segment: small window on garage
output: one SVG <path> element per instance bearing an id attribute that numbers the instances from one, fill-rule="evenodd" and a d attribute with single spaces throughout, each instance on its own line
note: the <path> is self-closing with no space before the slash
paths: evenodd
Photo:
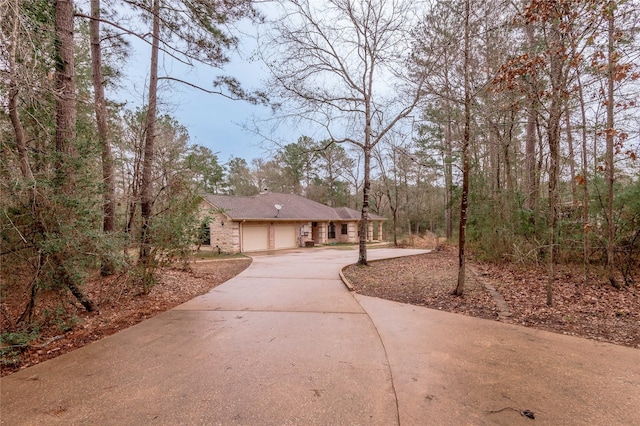
<path id="1" fill-rule="evenodd" d="M 341 227 L 341 234 L 343 235 L 347 235 L 348 233 L 348 224 L 342 224 Z"/>
<path id="2" fill-rule="evenodd" d="M 332 222 L 329 223 L 328 232 L 328 238 L 331 239 L 335 239 L 336 237 L 335 224 Z"/>

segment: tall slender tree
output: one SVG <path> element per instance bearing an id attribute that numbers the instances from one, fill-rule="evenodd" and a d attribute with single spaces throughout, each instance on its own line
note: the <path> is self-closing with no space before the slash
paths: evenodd
<path id="1" fill-rule="evenodd" d="M 615 264 L 615 236 L 616 230 L 614 214 L 614 191 L 615 175 L 614 152 L 614 138 L 616 134 L 614 118 L 614 87 L 617 58 L 618 55 L 615 48 L 615 21 L 616 1 L 608 1 L 605 9 L 605 13 L 607 24 L 607 58 L 606 121 L 606 153 L 605 157 L 606 169 L 606 175 L 608 194 L 608 201 L 606 209 L 607 225 L 607 272 L 609 281 L 615 287 L 619 289 L 620 285 L 615 278 L 614 272 Z"/>
<path id="2" fill-rule="evenodd" d="M 91 20 L 89 21 L 91 53 L 92 76 L 94 92 L 94 106 L 99 140 L 101 147 L 101 156 L 103 187 L 103 233 L 110 234 L 115 232 L 116 209 L 114 164 L 107 122 L 107 108 L 104 87 L 104 79 L 102 70 L 103 64 L 100 37 L 100 23 L 101 17 L 100 0 L 91 0 Z M 102 260 L 101 272 L 104 276 L 114 274 L 114 266 L 112 261 L 107 258 Z"/>
<path id="3" fill-rule="evenodd" d="M 209 93 L 218 94 L 234 99 L 243 99 L 254 103 L 265 100 L 261 93 L 250 93 L 244 90 L 235 78 L 227 76 L 218 77 L 214 82 L 214 89 L 204 88 L 169 75 L 159 76 L 159 61 L 161 52 L 166 55 L 188 65 L 200 63 L 219 69 L 230 60 L 225 52 L 238 44 L 238 38 L 230 32 L 232 24 L 244 18 L 258 19 L 259 15 L 254 8 L 251 0 L 242 0 L 234 2 L 212 2 L 205 0 L 152 0 L 149 6 L 133 2 L 134 7 L 141 8 L 145 17 L 151 20 L 151 55 L 148 92 L 148 104 L 146 110 L 145 136 L 140 187 L 141 227 L 139 257 L 139 265 L 146 271 L 154 261 L 150 257 L 152 243 L 153 191 L 152 170 L 154 166 L 154 148 L 156 136 L 156 124 L 158 109 L 158 85 L 160 80 L 183 83 Z M 144 272 L 143 277 L 144 287 L 153 278 Z"/>
<path id="4" fill-rule="evenodd" d="M 466 265 L 466 236 L 468 200 L 469 194 L 469 175 L 470 171 L 469 154 L 471 123 L 471 103 L 470 70 L 471 53 L 470 16 L 470 0 L 465 0 L 464 5 L 464 39 L 463 50 L 464 60 L 463 64 L 464 94 L 464 129 L 462 147 L 462 170 L 463 176 L 460 211 L 458 243 L 458 273 L 457 284 L 452 293 L 457 296 L 462 296 L 464 292 Z"/>
<path id="5" fill-rule="evenodd" d="M 74 48 L 74 6 L 72 0 L 57 0 L 55 6 L 55 31 L 57 59 L 55 77 L 57 95 L 56 99 L 55 144 L 57 158 L 56 167 L 55 185 L 65 199 L 73 197 L 76 186 L 76 163 L 77 151 L 75 146 L 76 132 L 76 92 Z M 62 248 L 54 252 L 53 259 L 56 265 L 55 275 L 62 285 L 66 286 L 84 307 L 88 311 L 94 311 L 97 307 L 81 290 L 74 271 L 70 270 L 68 255 Z M 57 227 L 51 230 L 53 234 L 60 234 L 62 230 Z M 73 216 L 69 216 L 64 220 L 73 220 Z"/>
<path id="6" fill-rule="evenodd" d="M 140 200 L 142 224 L 139 257 L 139 263 L 148 271 L 151 261 L 151 226 L 153 202 L 152 189 L 152 174 L 155 140 L 156 136 L 155 131 L 157 116 L 158 67 L 160 39 L 160 0 L 152 0 L 152 33 L 150 73 L 148 92 L 148 102 L 146 114 L 145 135 L 143 155 Z M 143 287 L 148 288 L 150 278 L 145 273 L 143 281 Z"/>

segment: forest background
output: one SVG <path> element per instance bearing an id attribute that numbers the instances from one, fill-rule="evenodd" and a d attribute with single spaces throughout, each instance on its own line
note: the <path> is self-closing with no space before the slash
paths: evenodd
<path id="1" fill-rule="evenodd" d="M 396 245 L 405 237 L 431 232 L 458 244 L 458 294 L 464 293 L 465 248 L 485 261 L 547 265 L 547 304 L 552 305 L 556 264 L 580 265 L 586 286 L 597 269 L 608 284 L 623 291 L 635 291 L 640 270 L 640 174 L 637 159 L 640 150 L 638 1 L 524 0 L 520 2 L 454 0 L 419 3 L 396 0 L 297 0 L 268 3 L 262 13 L 252 1 L 156 0 L 74 1 L 1 0 L 1 175 L 2 200 L 1 239 L 3 353 L 37 337 L 39 328 L 49 321 L 69 322 L 73 305 L 94 313 L 100 305 L 83 290 L 87 280 L 123 273 L 134 291 L 147 294 L 157 282 L 158 268 L 186 260 L 201 237 L 197 208 L 200 193 L 254 195 L 263 190 L 299 194 L 319 202 L 362 210 L 364 227 L 369 210 L 389 218 L 385 232 Z M 270 154 L 249 161 L 237 156 L 223 163 L 211 149 L 190 143 L 189 132 L 171 113 L 172 89 L 191 82 L 163 73 L 168 60 L 211 68 L 213 85 L 198 88 L 213 95 L 272 107 L 273 114 L 251 124 L 255 133 L 263 136 Z M 259 27 L 258 53 L 270 75 L 264 90 L 250 91 L 223 70 L 240 38 L 239 24 Z M 130 39 L 145 41 L 150 51 L 144 107 L 131 110 L 109 97 L 134 59 L 128 56 Z M 295 135 L 288 141 L 271 141 L 268 136 L 276 125 Z M 39 309 L 38 302 L 51 293 L 58 295 L 59 307 Z M 361 240 L 359 263 L 366 263 L 366 248 Z M 20 300 L 19 309 L 9 309 L 7 300 Z"/>

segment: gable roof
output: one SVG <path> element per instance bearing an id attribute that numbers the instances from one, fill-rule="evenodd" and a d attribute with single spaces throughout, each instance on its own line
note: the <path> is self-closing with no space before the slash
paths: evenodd
<path id="1" fill-rule="evenodd" d="M 347 207 L 338 207 L 334 209 L 338 215 L 341 219 L 354 219 L 359 220 L 361 217 L 361 212 L 355 210 Z M 372 216 L 377 216 L 370 213 L 370 218 L 375 218 Z"/>
<path id="2" fill-rule="evenodd" d="M 233 220 L 294 220 L 317 221 L 356 221 L 360 219 L 360 212 L 345 207 L 333 208 L 297 195 L 267 192 L 252 196 L 235 196 L 206 194 L 202 197 L 213 206 L 220 209 Z M 385 220 L 380 216 L 370 214 L 370 219 Z M 282 207 L 279 214 L 275 207 L 276 203 Z"/>

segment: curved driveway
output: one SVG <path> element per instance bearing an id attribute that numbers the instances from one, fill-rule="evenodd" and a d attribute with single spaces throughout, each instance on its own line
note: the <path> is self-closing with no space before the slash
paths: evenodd
<path id="1" fill-rule="evenodd" d="M 632 424 L 638 421 L 637 410 L 640 405 L 640 350 L 611 345 L 351 294 L 337 277 L 341 267 L 358 259 L 356 250 L 306 250 L 281 254 L 256 256 L 250 268 L 221 286 L 170 311 L 93 344 L 1 379 L 1 424 L 135 424 L 322 425 L 527 424 L 532 421 L 520 415 L 519 410 L 529 409 L 536 414 L 536 424 Z M 378 249 L 369 251 L 370 259 L 420 253 L 413 250 Z"/>

